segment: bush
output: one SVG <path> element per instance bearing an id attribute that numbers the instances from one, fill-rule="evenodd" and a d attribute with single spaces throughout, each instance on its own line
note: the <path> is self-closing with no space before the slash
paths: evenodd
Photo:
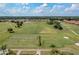
<path id="1" fill-rule="evenodd" d="M 14 33 L 13 29 L 12 28 L 8 28 L 8 32 L 10 33 Z"/>
<path id="2" fill-rule="evenodd" d="M 4 55 L 6 51 L 5 51 L 7 48 L 6 44 L 1 46 L 1 49 L 3 52 Z"/>
<path id="3" fill-rule="evenodd" d="M 5 55 L 15 55 L 17 54 L 13 51 L 9 49 L 8 48 L 8 53 Z"/>
<path id="4" fill-rule="evenodd" d="M 1 46 L 2 51 L 3 50 L 6 50 L 7 46 L 5 45 L 7 44 Z"/>
<path id="5" fill-rule="evenodd" d="M 57 29 L 62 30 L 63 28 L 60 23 L 60 22 L 55 21 L 54 24 L 54 28 Z"/>
<path id="6" fill-rule="evenodd" d="M 49 46 L 53 48 L 57 47 L 53 44 L 51 45 Z"/>
<path id="7" fill-rule="evenodd" d="M 19 28 L 23 25 L 23 21 L 17 21 L 16 23 L 18 28 Z"/>
<path id="8" fill-rule="evenodd" d="M 60 26 L 59 29 L 60 30 L 64 29 Z"/>
<path id="9" fill-rule="evenodd" d="M 54 23 L 50 21 L 46 22 L 50 25 L 52 25 Z"/>
<path id="10" fill-rule="evenodd" d="M 57 29 L 58 28 L 57 25 L 54 25 L 54 28 Z"/>
<path id="11" fill-rule="evenodd" d="M 48 19 L 50 20 L 46 22 L 50 25 L 54 24 L 53 23 L 53 19 Z"/>
<path id="12" fill-rule="evenodd" d="M 21 27 L 23 25 L 23 21 L 21 21 L 20 24 Z"/>
<path id="13" fill-rule="evenodd" d="M 54 47 L 51 51 L 51 55 L 59 55 L 60 53 L 60 51 L 55 48 Z"/>

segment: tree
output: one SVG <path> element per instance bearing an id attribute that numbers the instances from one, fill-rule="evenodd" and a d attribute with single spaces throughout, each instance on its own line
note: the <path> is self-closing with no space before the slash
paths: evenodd
<path id="1" fill-rule="evenodd" d="M 10 33 L 14 33 L 13 29 L 12 28 L 8 28 L 8 32 Z"/>
<path id="2" fill-rule="evenodd" d="M 2 49 L 4 54 L 5 54 L 5 51 L 7 47 L 6 44 L 4 45 L 2 45 L 1 48 Z"/>
<path id="3" fill-rule="evenodd" d="M 60 23 L 61 22 L 55 21 L 54 24 L 54 28 L 61 30 L 63 29 L 63 28 Z"/>
<path id="4" fill-rule="evenodd" d="M 53 19 L 48 19 L 50 20 L 46 22 L 50 25 L 54 24 L 53 23 Z"/>
<path id="5" fill-rule="evenodd" d="M 63 29 L 60 25 L 59 28 L 59 30 L 62 30 Z"/>
<path id="6" fill-rule="evenodd" d="M 54 28 L 57 29 L 59 27 L 56 25 L 54 25 Z"/>
<path id="7" fill-rule="evenodd" d="M 16 22 L 18 29 L 20 26 L 20 25 L 19 21 Z"/>
<path id="8" fill-rule="evenodd" d="M 41 40 L 41 36 L 38 36 L 39 47 L 40 46 L 42 45 Z"/>
<path id="9" fill-rule="evenodd" d="M 19 29 L 23 24 L 23 21 L 17 21 L 16 24 Z"/>
<path id="10" fill-rule="evenodd" d="M 21 27 L 23 25 L 23 21 L 21 21 L 20 24 Z"/>

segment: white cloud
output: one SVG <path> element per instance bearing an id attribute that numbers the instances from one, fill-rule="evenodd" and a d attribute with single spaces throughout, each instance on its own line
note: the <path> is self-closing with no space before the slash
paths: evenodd
<path id="1" fill-rule="evenodd" d="M 35 8 L 37 9 L 41 9 L 47 6 L 47 3 L 45 3 L 41 5 L 37 7 Z"/>
<path id="2" fill-rule="evenodd" d="M 74 10 L 79 10 L 79 4 L 72 4 L 72 5 L 64 10 L 64 11 L 69 12 L 76 11 Z"/>
<path id="3" fill-rule="evenodd" d="M 20 4 L 16 4 L 16 6 L 11 8 L 7 8 L 3 11 L 6 13 L 12 15 L 19 15 L 24 14 L 28 12 L 30 8 L 30 7 L 26 5 L 28 4 L 23 3 L 25 4 L 18 5 Z M 19 8 L 15 7 L 17 6 L 21 6 Z M 1 3 L 1 5 L 2 5 L 2 4 Z"/>
<path id="4" fill-rule="evenodd" d="M 23 6 L 23 9 L 29 9 L 31 8 L 27 6 Z"/>
<path id="5" fill-rule="evenodd" d="M 20 9 L 17 9 L 13 8 L 11 9 L 7 9 L 6 11 L 11 14 L 18 14 L 16 13 L 21 12 Z"/>
<path id="6" fill-rule="evenodd" d="M 47 3 L 45 3 L 37 7 L 33 10 L 33 13 L 41 13 L 45 10 L 44 9 L 47 5 Z"/>
<path id="7" fill-rule="evenodd" d="M 44 11 L 41 9 L 37 9 L 32 11 L 34 12 L 32 13 L 40 13 Z"/>
<path id="8" fill-rule="evenodd" d="M 56 12 L 60 10 L 62 10 L 63 6 L 61 5 L 54 5 L 50 11 L 51 12 L 55 12 L 56 10 Z"/>
<path id="9" fill-rule="evenodd" d="M 29 5 L 29 3 L 21 3 L 21 5 Z"/>
<path id="10" fill-rule="evenodd" d="M 17 2 L 16 6 L 19 6 L 24 9 L 29 9 L 31 7 L 27 6 L 30 4 L 28 3 L 20 3 L 18 4 Z"/>
<path id="11" fill-rule="evenodd" d="M 14 8 L 10 9 L 6 9 L 6 10 L 9 14 L 13 15 L 17 14 L 15 15 L 20 14 L 24 14 L 28 12 L 28 10 L 20 8 L 16 9 L 17 8 Z"/>
<path id="12" fill-rule="evenodd" d="M 27 6 L 30 4 L 28 3 L 22 3 L 21 6 L 22 4 L 23 8 L 29 9 L 31 7 Z"/>
<path id="13" fill-rule="evenodd" d="M 6 4 L 2 3 L 0 3 L 0 8 L 2 8 L 6 6 Z"/>
<path id="14" fill-rule="evenodd" d="M 47 5 L 47 3 L 43 3 L 45 4 L 40 5 L 40 7 L 46 7 Z"/>

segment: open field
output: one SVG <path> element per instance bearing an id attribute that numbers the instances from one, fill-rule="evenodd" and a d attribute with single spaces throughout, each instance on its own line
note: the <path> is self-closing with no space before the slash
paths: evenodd
<path id="1" fill-rule="evenodd" d="M 6 44 L 8 48 L 15 49 L 29 49 L 27 48 L 32 49 L 34 48 L 35 49 L 39 48 L 38 44 L 38 37 L 40 34 L 42 42 L 42 46 L 40 48 L 43 48 L 50 49 L 52 44 L 53 44 L 57 47 L 56 48 L 63 50 L 67 50 L 66 49 L 70 51 L 72 51 L 76 54 L 79 54 L 79 46 L 77 46 L 74 44 L 79 42 L 79 27 L 78 25 L 70 24 L 63 22 L 61 23 L 63 27 L 63 30 L 58 30 L 54 28 L 53 29 L 53 25 L 49 25 L 45 22 L 33 22 L 29 23 L 27 21 L 27 23 L 25 22 L 21 28 L 15 28 L 16 23 L 15 25 L 15 23 L 7 22 L 0 22 L 0 47 L 2 44 Z M 8 33 L 7 31 L 8 27 L 9 29 L 10 27 L 14 29 L 15 33 Z M 45 53 L 47 52 L 43 52 L 43 54 Z M 47 54 L 49 54 L 48 51 Z"/>

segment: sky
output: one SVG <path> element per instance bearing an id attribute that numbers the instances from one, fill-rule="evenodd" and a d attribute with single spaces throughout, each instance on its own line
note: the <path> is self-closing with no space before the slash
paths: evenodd
<path id="1" fill-rule="evenodd" d="M 75 3 L 77 4 L 67 3 L 0 3 L 0 16 L 79 16 L 79 4 Z"/>

